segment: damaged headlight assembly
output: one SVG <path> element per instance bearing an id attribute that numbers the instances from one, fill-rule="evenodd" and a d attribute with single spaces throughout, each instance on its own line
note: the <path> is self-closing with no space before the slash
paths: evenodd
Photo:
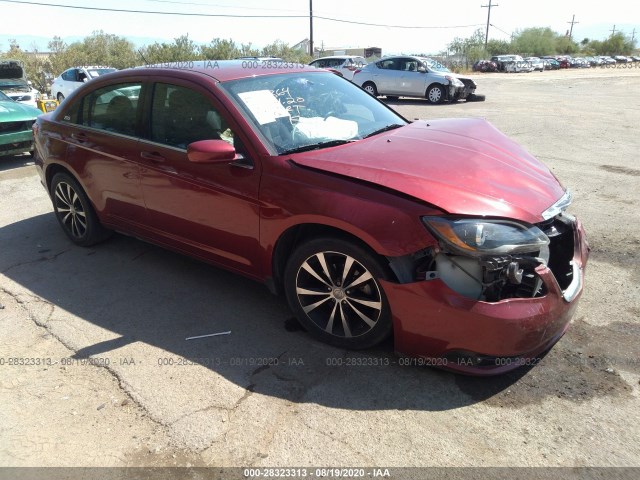
<path id="1" fill-rule="evenodd" d="M 497 301 L 505 298 L 522 297 L 532 297 L 540 293 L 541 282 L 533 270 L 539 265 L 548 263 L 550 239 L 538 227 L 507 220 L 499 220 L 426 216 L 422 218 L 426 227 L 439 241 L 442 250 L 435 255 L 435 276 L 442 279 L 451 289 L 467 297 L 480 300 Z"/>

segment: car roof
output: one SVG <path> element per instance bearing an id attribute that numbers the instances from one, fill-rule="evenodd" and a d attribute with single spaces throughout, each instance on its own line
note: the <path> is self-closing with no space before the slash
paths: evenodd
<path id="1" fill-rule="evenodd" d="M 188 71 L 206 75 L 220 82 L 229 81 L 249 77 L 276 74 L 302 72 L 309 72 L 316 73 L 324 71 L 311 66 L 289 62 L 250 61 L 242 60 L 199 60 L 196 61 L 170 62 L 152 65 L 147 65 L 119 71 L 109 74 L 109 78 L 127 77 L 133 75 L 154 73 L 159 75 L 173 72 Z M 296 68 L 290 67 L 296 64 Z"/>
<path id="2" fill-rule="evenodd" d="M 320 57 L 316 59 L 312 60 L 315 61 L 321 60 L 340 59 L 363 58 L 365 58 L 361 55 L 333 55 L 335 56 L 330 56 Z"/>

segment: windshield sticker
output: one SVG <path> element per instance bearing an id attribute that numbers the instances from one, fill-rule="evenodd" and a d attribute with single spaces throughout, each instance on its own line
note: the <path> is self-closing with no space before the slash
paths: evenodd
<path id="1" fill-rule="evenodd" d="M 254 91 L 239 93 L 238 95 L 257 120 L 260 125 L 276 122 L 276 118 L 289 117 L 289 114 L 285 108 L 269 90 Z"/>

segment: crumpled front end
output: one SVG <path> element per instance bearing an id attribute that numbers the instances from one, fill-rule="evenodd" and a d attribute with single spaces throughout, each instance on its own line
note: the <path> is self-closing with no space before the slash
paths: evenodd
<path id="1" fill-rule="evenodd" d="M 436 249 L 423 253 L 423 260 L 418 262 L 417 281 L 398 283 L 381 281 L 393 312 L 395 349 L 400 354 L 424 360 L 423 364 L 438 366 L 463 373 L 478 375 L 498 374 L 526 365 L 535 365 L 539 360 L 538 356 L 556 343 L 567 329 L 582 291 L 589 248 L 581 222 L 569 215 L 561 213 L 536 225 L 549 237 L 548 249 L 533 255 L 488 255 L 472 258 Z"/>

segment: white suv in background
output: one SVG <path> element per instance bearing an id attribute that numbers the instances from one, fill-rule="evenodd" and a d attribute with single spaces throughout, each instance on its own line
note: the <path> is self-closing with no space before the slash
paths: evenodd
<path id="1" fill-rule="evenodd" d="M 83 84 L 96 77 L 109 73 L 117 71 L 115 68 L 99 66 L 81 66 L 67 69 L 59 76 L 54 79 L 51 86 L 51 95 L 60 102 L 72 92 Z"/>
<path id="2" fill-rule="evenodd" d="M 319 58 L 311 62 L 309 65 L 319 68 L 323 68 L 331 70 L 339 74 L 348 80 L 352 80 L 356 70 L 364 68 L 368 63 L 364 57 L 358 56 L 345 55 L 341 56 L 332 56 Z"/>

